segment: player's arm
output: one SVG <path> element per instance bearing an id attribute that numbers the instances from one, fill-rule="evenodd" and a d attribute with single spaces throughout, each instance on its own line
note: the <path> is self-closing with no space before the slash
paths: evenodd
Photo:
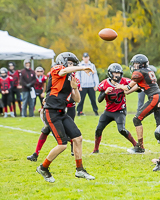
<path id="1" fill-rule="evenodd" d="M 77 81 L 75 77 L 72 77 L 71 84 L 72 90 L 71 97 L 74 101 L 79 103 L 81 99 L 81 98 L 78 88 Z"/>
<path id="2" fill-rule="evenodd" d="M 131 88 L 137 84 L 136 82 L 132 80 L 128 85 L 124 85 L 120 84 L 117 83 L 115 86 L 116 89 L 121 89 L 125 91 L 127 91 L 131 90 Z"/>
<path id="3" fill-rule="evenodd" d="M 44 82 L 43 85 L 43 90 L 41 96 L 43 98 L 45 94 L 46 88 L 46 82 Z"/>
<path id="4" fill-rule="evenodd" d="M 101 91 L 101 92 L 98 98 L 98 102 L 101 103 L 104 99 L 107 94 L 113 90 L 113 88 L 112 87 L 108 87 L 105 91 Z"/>
<path id="5" fill-rule="evenodd" d="M 71 67 L 68 67 L 60 70 L 58 74 L 60 75 L 58 76 L 64 76 L 69 73 L 80 71 L 85 71 L 89 76 L 90 74 L 88 73 L 92 72 L 94 75 L 94 71 L 89 67 L 81 66 L 75 66 Z"/>
<path id="6" fill-rule="evenodd" d="M 138 92 L 140 90 L 141 91 L 138 86 L 137 84 L 135 85 L 129 90 L 124 90 L 124 93 L 128 95 L 129 94 L 136 91 Z"/>

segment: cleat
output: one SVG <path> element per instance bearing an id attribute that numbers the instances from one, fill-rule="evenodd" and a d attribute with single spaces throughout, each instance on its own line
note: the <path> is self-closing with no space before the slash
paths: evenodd
<path id="1" fill-rule="evenodd" d="M 95 111 L 95 116 L 99 116 L 99 115 L 97 111 Z"/>
<path id="2" fill-rule="evenodd" d="M 99 153 L 99 150 L 94 150 L 91 154 Z"/>
<path id="3" fill-rule="evenodd" d="M 14 118 L 15 117 L 14 112 L 10 112 L 10 116 Z"/>
<path id="4" fill-rule="evenodd" d="M 43 176 L 43 177 L 47 182 L 51 182 L 51 183 L 55 182 L 55 180 L 52 176 L 51 173 L 50 173 L 48 168 L 44 168 L 42 164 L 38 167 L 37 166 L 37 170 L 36 171 Z"/>
<path id="5" fill-rule="evenodd" d="M 82 112 L 78 112 L 77 116 L 84 116 L 86 115 Z"/>
<path id="6" fill-rule="evenodd" d="M 93 180 L 96 178 L 87 173 L 87 171 L 83 168 L 79 168 L 79 170 L 76 169 L 76 171 L 75 176 L 79 178 L 84 178 L 88 180 Z"/>
<path id="7" fill-rule="evenodd" d="M 160 144 L 160 140 L 156 140 L 158 141 L 158 144 Z"/>
<path id="8" fill-rule="evenodd" d="M 37 153 L 33 153 L 32 155 L 27 157 L 28 160 L 36 162 L 38 157 Z"/>
<path id="9" fill-rule="evenodd" d="M 127 149 L 127 153 L 128 152 L 132 154 L 136 154 L 136 153 L 140 154 L 141 153 L 145 153 L 145 149 L 140 147 L 138 143 L 134 146 L 135 147 L 131 149 Z"/>
<path id="10" fill-rule="evenodd" d="M 71 156 L 74 156 L 73 148 L 73 144 L 71 142 L 70 146 L 71 144 Z"/>
<path id="11" fill-rule="evenodd" d="M 4 114 L 4 118 L 7 118 L 8 114 L 6 111 Z"/>
<path id="12" fill-rule="evenodd" d="M 156 165 L 153 169 L 153 171 L 160 171 L 160 160 L 156 162 Z"/>

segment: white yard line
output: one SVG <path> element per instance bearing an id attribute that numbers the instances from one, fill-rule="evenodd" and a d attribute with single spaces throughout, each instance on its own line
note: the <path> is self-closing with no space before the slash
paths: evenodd
<path id="1" fill-rule="evenodd" d="M 41 132 L 38 132 L 26 129 L 22 129 L 17 127 L 18 128 L 9 126 L 0 125 L 0 127 L 8 129 L 16 130 L 25 132 L 37 134 L 41 134 Z M 127 147 L 123 147 L 116 145 L 101 143 L 99 144 L 105 146 L 109 147 L 122 149 L 127 150 L 128 148 Z M 96 142 L 89 140 L 83 139 L 83 141 L 89 143 L 93 143 L 93 144 Z M 150 153 L 154 153 L 150 151 L 150 150 L 146 150 L 149 151 Z M 160 153 L 158 152 L 153 152 L 156 153 Z"/>

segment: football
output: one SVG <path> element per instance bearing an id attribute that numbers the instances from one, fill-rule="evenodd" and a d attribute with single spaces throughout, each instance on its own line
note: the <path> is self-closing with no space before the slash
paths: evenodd
<path id="1" fill-rule="evenodd" d="M 115 39 L 118 35 L 119 34 L 115 33 L 117 32 L 112 29 L 108 28 L 105 28 L 101 30 L 98 34 L 100 38 L 106 41 L 111 41 Z"/>

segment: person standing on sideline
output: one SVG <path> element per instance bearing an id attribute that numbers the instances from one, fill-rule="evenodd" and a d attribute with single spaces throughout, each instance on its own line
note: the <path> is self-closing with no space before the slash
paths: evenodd
<path id="1" fill-rule="evenodd" d="M 43 106 L 42 103 L 45 95 L 46 87 L 47 76 L 44 75 L 44 69 L 40 66 L 38 66 L 35 70 L 36 77 L 36 81 L 34 85 L 35 93 L 36 91 L 36 96 L 34 104 L 35 107 L 36 105 L 36 101 L 37 97 L 39 97 L 41 105 L 41 108 L 37 111 L 41 112 L 39 111 L 41 110 Z"/>
<path id="2" fill-rule="evenodd" d="M 22 71 L 21 69 L 20 82 L 22 86 L 23 101 L 22 106 L 22 117 L 27 117 L 27 104 L 29 104 L 29 116 L 32 117 L 34 116 L 34 101 L 35 99 L 31 97 L 31 91 L 35 88 L 33 88 L 36 81 L 36 78 L 34 70 L 33 71 L 30 67 L 31 63 L 29 59 L 25 59 L 24 62 L 24 68 Z"/>
<path id="3" fill-rule="evenodd" d="M 8 75 L 11 76 L 13 79 L 13 87 L 11 93 L 12 91 L 12 101 L 13 105 L 14 115 L 17 116 L 16 111 L 16 103 L 15 103 L 17 100 L 19 108 L 20 112 L 20 116 L 21 114 L 21 110 L 22 112 L 21 105 L 21 99 L 19 87 L 19 70 L 16 70 L 15 67 L 15 63 L 13 62 L 9 62 L 8 65 L 8 70 L 9 68 Z M 16 94 L 16 99 L 15 97 Z"/>
<path id="4" fill-rule="evenodd" d="M 82 159 L 82 136 L 80 131 L 70 116 L 65 113 L 65 109 L 71 97 L 75 102 L 80 102 L 80 96 L 76 82 L 76 78 L 71 75 L 71 73 L 81 70 L 85 71 L 88 75 L 90 72 L 95 73 L 91 68 L 83 66 L 76 66 L 79 62 L 78 58 L 74 54 L 70 52 L 65 52 L 58 55 L 56 59 L 57 66 L 52 67 L 48 83 L 47 89 L 46 102 L 44 106 L 45 111 L 44 112 L 44 116 L 46 124 L 48 125 L 54 136 L 57 142 L 57 146 L 52 149 L 44 161 L 41 165 L 37 167 L 37 172 L 42 175 L 45 180 L 52 183 L 56 180 L 52 176 L 48 169 L 50 165 L 56 158 L 60 154 L 67 148 L 67 144 L 68 136 L 72 139 L 73 143 L 73 147 L 76 164 L 76 171 L 75 176 L 79 178 L 85 178 L 88 180 L 92 180 L 96 178 L 92 176 L 87 173 L 87 171 L 83 168 Z"/>
<path id="5" fill-rule="evenodd" d="M 81 88 L 80 90 L 81 100 L 77 107 L 77 115 L 79 116 L 84 115 L 83 110 L 83 105 L 87 92 L 90 99 L 93 110 L 96 116 L 98 116 L 98 108 L 96 103 L 96 99 L 95 90 L 96 92 L 99 84 L 99 79 L 98 77 L 96 68 L 94 64 L 90 62 L 90 58 L 88 53 L 84 53 L 82 59 L 83 59 L 79 65 L 82 66 L 89 67 L 94 70 L 95 73 L 93 74 L 91 74 L 91 72 L 89 77 L 84 71 L 78 71 L 77 74 L 77 78 L 80 80 Z"/>
<path id="6" fill-rule="evenodd" d="M 4 107 L 4 117 L 5 119 L 8 115 L 7 105 L 8 107 L 9 105 L 10 113 L 11 117 L 15 117 L 14 114 L 13 110 L 13 106 L 11 105 L 12 99 L 12 95 L 11 91 L 13 87 L 13 78 L 10 76 L 8 76 L 8 70 L 6 68 L 2 67 L 0 70 L 0 88 L 2 96 L 2 100 Z"/>

